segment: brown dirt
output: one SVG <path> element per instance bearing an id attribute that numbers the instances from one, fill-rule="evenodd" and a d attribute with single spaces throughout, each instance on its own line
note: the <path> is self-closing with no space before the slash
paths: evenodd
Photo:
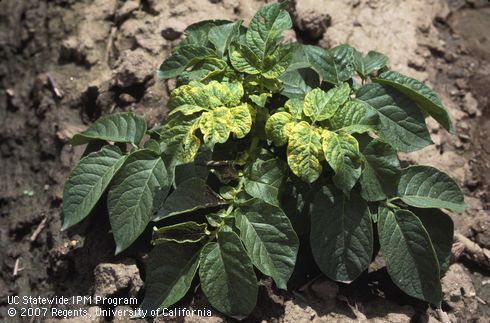
<path id="1" fill-rule="evenodd" d="M 146 245 L 142 241 L 119 257 L 113 257 L 114 247 L 103 205 L 86 221 L 68 233 L 60 233 L 62 184 L 82 153 L 81 147 L 75 149 L 66 143 L 71 136 L 101 115 L 118 111 L 135 111 L 154 124 L 164 115 L 169 91 L 174 85 L 156 81 L 153 72 L 177 41 L 188 24 L 205 19 L 248 19 L 264 1 L 238 0 L 88 0 L 22 1 L 0 1 L 0 163 L 2 171 L 0 188 L 0 320 L 29 322 L 31 318 L 9 318 L 6 313 L 8 296 L 112 295 L 124 297 L 141 297 Z M 489 219 L 490 156 L 488 145 L 490 118 L 488 86 L 490 82 L 490 39 L 486 35 L 490 29 L 490 7 L 487 1 L 439 0 L 390 1 L 386 0 L 295 0 L 292 5 L 296 32 L 287 36 L 329 47 L 346 41 L 364 51 L 372 49 L 387 53 L 393 68 L 428 82 L 439 92 L 456 125 L 457 136 L 450 136 L 434 123 L 429 123 L 435 145 L 417 153 L 400 156 L 408 163 L 431 164 L 453 175 L 463 188 L 469 208 L 464 214 L 452 215 L 458 231 L 484 247 L 490 248 Z M 275 290 L 267 280 L 261 288 L 258 307 L 247 321 L 254 322 L 260 320 L 294 322 L 310 321 L 375 322 L 438 321 L 440 316 L 423 304 L 401 295 L 388 279 L 381 263 L 374 263 L 369 273 L 350 286 L 338 285 L 320 277 L 309 283 L 300 280 L 292 292 L 285 293 Z M 451 267 L 444 280 L 445 308 L 451 320 L 483 322 L 490 314 L 490 291 L 488 274 L 465 258 Z M 179 306 L 210 307 L 198 291 L 196 298 L 187 297 Z M 221 322 L 223 317 L 216 313 L 204 321 Z M 186 318 L 175 321 L 199 322 L 204 319 Z M 63 93 L 59 98 L 55 87 Z"/>

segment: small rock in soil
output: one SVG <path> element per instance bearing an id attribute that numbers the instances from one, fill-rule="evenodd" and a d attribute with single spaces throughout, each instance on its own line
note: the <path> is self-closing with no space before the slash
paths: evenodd
<path id="1" fill-rule="evenodd" d="M 94 270 L 94 276 L 95 280 L 94 285 L 94 296 L 108 297 L 126 289 L 129 289 L 128 296 L 131 297 L 136 297 L 143 285 L 138 268 L 133 260 L 129 260 L 124 263 L 115 264 L 111 263 L 103 263 L 98 265 Z"/>
<path id="2" fill-rule="evenodd" d="M 471 92 L 467 92 L 464 97 L 463 100 L 463 110 L 465 110 L 470 117 L 478 116 L 482 115 L 481 114 L 478 108 L 478 103 L 476 99 L 473 96 Z"/>
<path id="3" fill-rule="evenodd" d="M 478 216 L 471 227 L 472 233 L 473 231 L 474 238 L 473 240 L 482 247 L 489 249 L 490 249 L 490 218 L 487 216 Z"/>
<path id="4" fill-rule="evenodd" d="M 181 20 L 183 19 L 174 18 L 170 18 L 164 22 L 161 28 L 161 34 L 165 39 L 170 40 L 170 41 L 175 40 L 180 37 L 186 28 L 188 26 Z"/>
<path id="5" fill-rule="evenodd" d="M 472 314 L 476 313 L 478 303 L 476 297 L 475 289 L 473 284 L 471 278 L 462 265 L 458 263 L 451 265 L 442 280 L 442 289 L 444 297 L 444 302 L 448 304 L 451 308 L 456 317 L 464 318 L 468 314 Z"/>
<path id="6" fill-rule="evenodd" d="M 142 49 L 137 49 L 135 50 L 128 50 L 123 52 L 116 63 L 116 67 L 113 73 L 113 84 L 119 87 L 124 88 L 144 83 L 151 78 L 154 72 L 154 68 L 151 56 Z"/>
<path id="7" fill-rule="evenodd" d="M 139 1 L 137 0 L 128 0 L 118 9 L 117 10 L 115 16 L 116 21 L 119 22 L 126 20 L 132 12 L 139 8 Z"/>
<path id="8" fill-rule="evenodd" d="M 318 8 L 315 9 L 310 6 L 303 8 L 301 1 L 296 1 L 295 5 L 295 9 L 294 22 L 298 29 L 304 32 L 309 37 L 307 38 L 316 39 L 321 38 L 324 33 L 331 23 L 331 16 L 323 10 L 318 10 Z"/>

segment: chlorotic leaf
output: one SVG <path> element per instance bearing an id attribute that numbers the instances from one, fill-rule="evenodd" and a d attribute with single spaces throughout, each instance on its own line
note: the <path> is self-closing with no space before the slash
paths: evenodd
<path id="1" fill-rule="evenodd" d="M 237 226 L 240 231 L 240 236 L 254 265 L 263 273 L 273 278 L 277 286 L 282 289 L 286 289 L 288 281 L 293 271 L 299 247 L 299 240 L 288 218 L 279 207 L 268 204 L 257 198 L 252 200 L 248 203 L 239 207 L 235 212 Z"/>
<path id="2" fill-rule="evenodd" d="M 456 183 L 451 177 L 435 168 L 428 166 L 412 166 L 402 170 L 401 176 L 398 185 L 398 196 L 406 203 L 413 206 L 423 208 L 444 208 L 456 212 L 462 212 L 466 207 L 463 194 Z"/>
<path id="3" fill-rule="evenodd" d="M 357 93 L 357 98 L 367 104 L 367 107 L 378 114 L 380 120 L 378 131 L 380 137 L 391 146 L 404 152 L 411 152 L 425 147 L 431 144 L 432 142 L 422 114 L 416 105 L 401 93 L 380 84 L 368 84 L 361 87 Z"/>
<path id="4" fill-rule="evenodd" d="M 215 207 L 223 204 L 225 202 L 205 183 L 205 179 L 194 177 L 186 180 L 179 185 L 177 187 L 168 197 L 160 207 L 156 210 L 157 214 L 153 221 L 158 221 L 165 218 L 179 214 L 191 212 L 200 209 Z"/>
<path id="5" fill-rule="evenodd" d="M 322 121 L 331 118 L 335 114 L 339 107 L 345 103 L 349 99 L 350 88 L 347 83 L 341 83 L 343 84 L 326 92 L 318 88 L 315 89 L 306 94 L 304 101 L 303 111 L 305 115 L 309 117 L 314 121 Z"/>
<path id="6" fill-rule="evenodd" d="M 199 127 L 203 135 L 204 142 L 208 147 L 212 148 L 215 144 L 220 143 L 224 143 L 228 140 L 230 133 L 231 129 L 232 115 L 229 108 L 224 107 L 220 107 L 211 111 L 203 113 L 200 120 Z"/>
<path id="7" fill-rule="evenodd" d="M 289 113 L 285 112 L 278 112 L 268 117 L 266 124 L 265 129 L 268 139 L 272 140 L 276 146 L 281 146 L 287 143 L 288 139 L 288 129 L 287 125 L 291 124 L 292 117 Z"/>
<path id="8" fill-rule="evenodd" d="M 306 122 L 302 121 L 293 126 L 289 134 L 289 141 L 287 149 L 287 158 L 289 166 L 293 173 L 308 183 L 312 183 L 320 176 L 322 169 L 320 162 L 322 152 L 321 139 L 320 133 Z"/>
<path id="9" fill-rule="evenodd" d="M 253 75 L 261 74 L 262 64 L 256 54 L 249 48 L 245 45 L 241 44 L 236 44 L 238 45 L 230 47 L 229 55 L 230 61 L 233 67 L 237 70 L 241 72 Z"/>
<path id="10" fill-rule="evenodd" d="M 146 270 L 145 289 L 145 296 L 140 308 L 145 311 L 151 311 L 170 307 L 182 298 L 188 291 L 195 275 L 199 264 L 199 249 L 197 244 L 186 244 L 164 243 L 154 247 L 150 253 L 148 263 Z"/>
<path id="11" fill-rule="evenodd" d="M 245 250 L 239 238 L 234 232 L 226 231 L 220 231 L 217 235 L 217 241 L 207 243 L 201 252 L 199 274 L 201 283 L 201 287 L 206 297 L 213 307 L 219 311 L 227 315 L 237 319 L 242 319 L 249 315 L 255 307 L 257 300 L 258 291 L 257 280 L 254 272 L 252 263 Z"/>
<path id="12" fill-rule="evenodd" d="M 373 236 L 371 220 L 367 203 L 356 193 L 350 193 L 350 200 L 338 190 L 333 187 L 324 186 L 317 194 L 314 201 L 311 216 L 310 244 L 314 258 L 322 272 L 331 279 L 342 282 L 350 282 L 357 278 L 362 272 L 366 270 L 371 260 L 373 252 Z"/>
<path id="13" fill-rule="evenodd" d="M 395 150 L 387 144 L 375 139 L 370 138 L 367 136 L 362 136 L 359 141 L 364 167 L 360 180 L 361 186 L 361 194 L 364 199 L 368 201 L 380 201 L 396 195 L 396 187 L 398 179 L 400 175 L 400 164 Z"/>
<path id="14" fill-rule="evenodd" d="M 279 159 L 272 159 L 266 160 L 258 159 L 249 166 L 249 167 L 245 169 L 245 175 L 244 188 L 247 193 L 253 197 L 259 198 L 272 205 L 279 206 L 280 190 L 284 180 L 285 164 Z"/>
<path id="15" fill-rule="evenodd" d="M 449 267 L 451 258 L 451 251 L 453 240 L 454 224 L 450 216 L 440 210 L 434 209 L 420 209 L 412 208 L 411 210 L 420 220 L 428 233 L 434 248 L 440 267 L 440 275 L 442 277 Z"/>
<path id="16" fill-rule="evenodd" d="M 71 143 L 73 145 L 81 145 L 97 139 L 113 142 L 120 142 L 138 145 L 146 132 L 147 128 L 145 120 L 131 112 L 126 112 L 122 113 L 117 113 L 101 117 L 92 124 L 81 134 L 77 134 L 72 138 Z"/>
<path id="17" fill-rule="evenodd" d="M 100 198 L 107 188 L 114 176 L 125 162 L 126 158 L 117 147 L 111 146 L 105 146 L 99 151 L 93 152 L 82 158 L 75 168 L 72 171 L 64 187 L 63 196 L 63 207 L 64 219 L 62 231 L 78 223 L 88 216 Z"/>
<path id="18" fill-rule="evenodd" d="M 432 244 L 428 234 L 421 222 L 413 213 L 407 210 L 400 209 L 393 211 L 384 207 L 380 207 L 378 213 L 378 232 L 382 254 L 385 261 L 388 272 L 394 283 L 403 291 L 410 296 L 427 301 L 438 307 L 441 306 L 442 293 L 440 279 L 440 271 L 438 261 Z"/>
<path id="19" fill-rule="evenodd" d="M 230 109 L 231 116 L 230 123 L 230 131 L 234 134 L 236 138 L 243 138 L 250 132 L 252 125 L 252 116 L 250 112 L 251 106 L 247 105 L 248 104 L 244 104 Z"/>
<path id="20" fill-rule="evenodd" d="M 335 114 L 329 119 L 329 123 L 334 130 L 347 132 L 362 133 L 370 131 L 376 131 L 379 122 L 378 113 L 368 109 L 362 102 L 355 100 L 349 100 L 337 110 Z"/>
<path id="21" fill-rule="evenodd" d="M 207 237 L 208 232 L 206 223 L 199 223 L 192 221 L 184 222 L 159 228 L 154 227 L 153 232 L 152 240 L 152 244 L 156 245 L 169 242 L 184 243 L 196 243 L 202 240 Z"/>
<path id="22" fill-rule="evenodd" d="M 146 150 L 142 150 L 136 152 L 129 156 L 124 166 L 118 174 L 108 193 L 108 202 L 109 218 L 116 245 L 116 253 L 119 253 L 131 245 L 139 236 L 143 232 L 150 221 L 154 205 L 153 204 L 155 192 L 159 189 L 168 191 L 171 184 L 168 179 L 166 169 L 163 161 L 154 152 Z"/>
<path id="23" fill-rule="evenodd" d="M 361 175 L 361 171 L 359 147 L 357 140 L 352 136 L 346 133 L 342 133 L 338 134 L 327 130 L 324 130 L 322 134 L 322 145 L 325 158 L 336 174 L 333 179 L 336 186 L 342 190 L 347 196 Z"/>
<path id="24" fill-rule="evenodd" d="M 373 80 L 376 82 L 391 86 L 403 93 L 416 102 L 420 108 L 431 116 L 441 124 L 444 128 L 453 133 L 454 131 L 450 118 L 447 111 L 438 96 L 425 84 L 419 81 L 394 71 L 386 71 Z"/>
<path id="25" fill-rule="evenodd" d="M 285 103 L 284 107 L 286 111 L 290 113 L 293 119 L 297 121 L 301 121 L 304 117 L 303 110 L 304 105 L 304 101 L 301 99 L 292 98 L 294 99 L 290 99 Z"/>

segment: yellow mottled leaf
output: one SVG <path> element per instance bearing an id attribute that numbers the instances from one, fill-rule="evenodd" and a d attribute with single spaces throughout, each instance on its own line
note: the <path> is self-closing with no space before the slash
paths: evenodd
<path id="1" fill-rule="evenodd" d="M 236 138 L 242 138 L 246 136 L 250 132 L 252 124 L 252 117 L 250 111 L 250 107 L 246 104 L 245 104 L 230 109 L 231 115 L 231 126 L 230 130 L 235 134 Z"/>
<path id="2" fill-rule="evenodd" d="M 212 148 L 215 144 L 219 143 L 223 143 L 227 141 L 229 137 L 231 128 L 231 123 L 232 115 L 229 109 L 225 107 L 218 107 L 212 111 L 204 112 L 200 118 L 199 127 L 203 135 L 204 141 L 207 146 Z"/>
<path id="3" fill-rule="evenodd" d="M 281 146 L 287 143 L 288 139 L 288 134 L 286 126 L 291 123 L 292 119 L 291 113 L 283 112 L 277 112 L 268 118 L 265 128 L 266 134 L 268 138 L 273 141 L 276 146 Z"/>
<path id="4" fill-rule="evenodd" d="M 350 86 L 346 83 L 341 83 L 343 84 L 326 92 L 318 88 L 313 90 L 306 94 L 303 109 L 304 113 L 314 121 L 320 121 L 328 119 L 332 117 L 340 106 L 348 100 L 350 92 Z"/>
<path id="5" fill-rule="evenodd" d="M 322 154 L 321 137 L 317 130 L 306 122 L 303 121 L 296 124 L 291 130 L 289 136 L 289 140 L 287 152 L 288 163 L 293 173 L 308 183 L 314 182 L 320 175 L 322 171 L 322 167 L 320 163 L 320 155 Z"/>
<path id="6" fill-rule="evenodd" d="M 169 116 L 173 115 L 177 113 L 180 113 L 186 116 L 194 114 L 202 111 L 206 109 L 204 108 L 199 106 L 187 104 L 179 106 L 178 107 L 170 111 Z"/>
<path id="7" fill-rule="evenodd" d="M 303 100 L 302 100 L 294 98 L 287 101 L 286 100 L 285 106 L 284 106 L 287 112 L 288 111 L 294 119 L 299 120 L 301 120 L 303 115 Z"/>

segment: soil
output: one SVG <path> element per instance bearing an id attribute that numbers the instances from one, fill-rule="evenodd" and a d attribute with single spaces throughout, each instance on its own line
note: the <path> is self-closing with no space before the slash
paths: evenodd
<path id="1" fill-rule="evenodd" d="M 140 241 L 131 249 L 115 258 L 114 247 L 103 204 L 85 221 L 69 232 L 60 232 L 63 182 L 84 151 L 68 144 L 69 138 L 102 115 L 118 111 L 133 111 L 144 116 L 151 125 L 157 123 L 166 112 L 165 104 L 174 83 L 157 81 L 153 72 L 177 42 L 188 24 L 206 19 L 249 19 L 264 2 L 249 0 L 52 0 L 0 0 L 0 161 L 2 179 L 0 185 L 0 319 L 9 322 L 35 320 L 28 317 L 7 317 L 8 296 L 55 296 L 92 295 L 142 298 L 147 245 Z M 469 208 L 462 214 L 451 214 L 457 231 L 485 248 L 490 248 L 490 150 L 487 145 L 490 132 L 490 97 L 488 91 L 490 80 L 490 6 L 486 0 L 433 0 L 393 1 L 387 0 L 295 0 L 291 5 L 296 30 L 286 37 L 327 47 L 347 42 L 364 51 L 375 50 L 388 54 L 392 68 L 427 82 L 439 93 L 455 124 L 457 135 L 451 136 L 433 122 L 428 122 L 435 145 L 416 153 L 400 155 L 405 164 L 419 163 L 433 165 L 451 174 L 463 188 Z M 376 260 L 366 274 L 352 285 L 336 284 L 318 275 L 295 283 L 290 293 L 278 291 L 263 279 L 257 308 L 247 321 L 298 322 L 308 321 L 375 322 L 440 322 L 445 317 L 422 303 L 402 295 L 390 281 L 381 261 Z M 484 322 L 490 315 L 490 286 L 489 269 L 463 255 L 456 260 L 442 281 L 445 296 L 443 308 L 451 322 Z M 187 296 L 178 306 L 196 308 L 209 307 L 196 285 L 196 297 Z M 222 322 L 224 317 L 214 311 L 211 318 L 173 318 L 174 322 Z M 88 322 L 88 317 L 78 317 L 77 322 Z M 109 316 L 108 321 L 128 319 Z M 88 309 L 93 313 L 98 309 L 94 306 Z"/>

